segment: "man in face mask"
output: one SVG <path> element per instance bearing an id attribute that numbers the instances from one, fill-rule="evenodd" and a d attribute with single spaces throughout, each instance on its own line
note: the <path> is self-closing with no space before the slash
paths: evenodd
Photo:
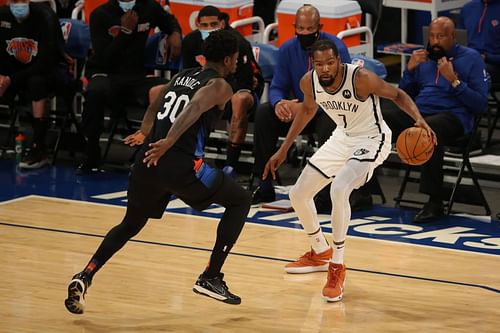
<path id="1" fill-rule="evenodd" d="M 191 68 L 204 65 L 205 60 L 201 53 L 201 45 L 211 32 L 221 29 L 228 30 L 237 38 L 239 51 L 238 62 L 235 74 L 227 78 L 233 89 L 234 94 L 226 107 L 224 117 L 227 121 L 228 140 L 227 145 L 227 156 L 224 168 L 224 172 L 233 178 L 237 176 L 236 169 L 241 151 L 241 147 L 244 142 L 247 130 L 249 114 L 254 113 L 258 104 L 259 98 L 262 93 L 264 83 L 260 70 L 253 53 L 251 44 L 237 31 L 229 25 L 229 15 L 220 12 L 218 8 L 209 5 L 202 8 L 198 13 L 197 24 L 198 29 L 191 32 L 183 39 L 182 46 L 183 64 L 184 68 Z"/>
<path id="2" fill-rule="evenodd" d="M 460 137 L 471 132 L 476 114 L 486 111 L 488 88 L 484 62 L 480 55 L 474 50 L 460 45 L 455 42 L 454 22 L 446 17 L 438 17 L 430 23 L 428 36 L 429 44 L 427 49 L 414 50 L 399 85 L 404 90 L 412 97 L 426 121 L 436 134 L 438 143 L 430 160 L 421 167 L 420 192 L 430 195 L 428 201 L 415 217 L 414 221 L 418 223 L 432 221 L 442 216 L 444 212 L 442 195 L 443 177 L 443 146 L 453 143 Z M 392 137 L 394 142 L 404 129 L 413 126 L 414 121 L 397 110 L 389 109 L 383 109 L 383 116 L 393 133 Z"/>
<path id="3" fill-rule="evenodd" d="M 149 33 L 157 27 L 167 35 L 166 41 L 171 59 L 180 57 L 181 37 L 180 27 L 175 17 L 167 12 L 155 0 L 110 0 L 98 7 L 90 14 L 89 23 L 93 50 L 93 54 L 87 62 L 86 75 L 89 81 L 86 92 L 82 118 L 82 128 L 87 141 L 85 152 L 85 161 L 79 167 L 77 172 L 81 174 L 88 173 L 99 168 L 101 160 L 99 141 L 100 136 L 103 130 L 104 116 L 106 105 L 111 111 L 112 115 L 119 115 L 125 113 L 125 107 L 136 100 L 147 101 L 148 91 L 152 87 L 166 82 L 163 78 L 150 76 L 144 66 L 144 52 Z"/>
<path id="4" fill-rule="evenodd" d="M 285 42 L 280 48 L 269 92 L 269 103 L 260 104 L 255 117 L 254 144 L 255 161 L 253 171 L 255 176 L 261 178 L 266 161 L 273 155 L 276 150 L 279 136 L 285 136 L 295 116 L 296 105 L 303 100 L 303 94 L 300 88 L 300 81 L 303 75 L 312 68 L 312 60 L 308 50 L 317 39 L 328 39 L 336 45 L 342 63 L 350 63 L 351 59 L 344 43 L 335 36 L 321 31 L 320 14 L 317 8 L 311 5 L 304 5 L 297 10 L 294 24 L 296 36 Z M 304 133 L 314 133 L 320 147 L 328 139 L 335 128 L 335 124 L 327 114 L 319 108 L 317 113 L 304 130 Z M 274 201 L 276 198 L 271 176 L 269 174 L 265 179 L 261 179 L 259 184 L 253 195 L 253 203 Z M 371 195 L 363 189 L 351 197 L 353 210 L 359 210 L 371 205 Z M 331 210 L 331 203 L 328 186 L 315 199 L 316 207 L 318 212 L 328 214 Z"/>
<path id="5" fill-rule="evenodd" d="M 38 168 L 46 165 L 48 161 L 45 149 L 45 139 L 48 125 L 47 114 L 49 97 L 53 95 L 56 85 L 61 82 L 60 73 L 57 66 L 62 57 L 59 51 L 57 42 L 62 40 L 61 30 L 55 13 L 45 4 L 32 3 L 28 0 L 10 0 L 7 6 L 0 7 L 0 98 L 4 103 L 13 101 L 16 95 L 20 95 L 31 101 L 33 112 L 33 130 L 32 147 L 20 163 L 20 168 Z"/>

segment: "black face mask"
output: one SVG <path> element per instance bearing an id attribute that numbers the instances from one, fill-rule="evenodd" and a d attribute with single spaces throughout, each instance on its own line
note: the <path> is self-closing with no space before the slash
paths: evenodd
<path id="1" fill-rule="evenodd" d="M 436 62 L 443 57 L 445 57 L 446 56 L 446 52 L 442 47 L 437 45 L 433 46 L 432 47 L 429 43 L 427 46 L 428 56 L 428 58 Z"/>
<path id="2" fill-rule="evenodd" d="M 296 34 L 297 37 L 302 48 L 306 50 L 308 50 L 314 43 L 318 38 L 319 36 L 319 31 L 309 34 Z"/>

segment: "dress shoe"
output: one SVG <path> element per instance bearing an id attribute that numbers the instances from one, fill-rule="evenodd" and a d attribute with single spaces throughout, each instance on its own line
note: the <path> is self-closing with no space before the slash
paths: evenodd
<path id="1" fill-rule="evenodd" d="M 421 210 L 415 216 L 413 221 L 416 223 L 421 223 L 430 222 L 444 215 L 444 207 L 442 202 L 427 202 Z"/>
<path id="2" fill-rule="evenodd" d="M 349 199 L 351 207 L 351 211 L 355 212 L 360 211 L 371 209 L 373 206 L 373 200 L 371 195 L 369 192 L 361 190 L 354 190 L 351 194 L 351 195 Z"/>
<path id="3" fill-rule="evenodd" d="M 263 191 L 261 187 L 260 186 L 255 189 L 252 195 L 252 204 L 256 204 L 264 202 L 272 202 L 276 200 L 276 197 L 274 189 L 266 191 Z"/>

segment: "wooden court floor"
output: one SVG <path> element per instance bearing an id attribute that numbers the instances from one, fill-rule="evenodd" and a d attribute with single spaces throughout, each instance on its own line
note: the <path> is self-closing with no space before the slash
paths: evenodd
<path id="1" fill-rule="evenodd" d="M 247 223 L 224 268 L 225 278 L 232 291 L 243 298 L 240 306 L 228 305 L 193 293 L 191 287 L 207 262 L 218 221 L 185 215 L 166 214 L 161 220 L 151 220 L 143 231 L 123 248 L 95 277 L 87 297 L 87 312 L 83 315 L 72 315 L 65 310 L 66 285 L 72 275 L 84 266 L 110 227 L 121 221 L 125 208 L 60 199 L 31 196 L 0 204 L 0 332 L 438 332 L 500 332 L 500 260 L 494 256 L 350 237 L 346 249 L 346 263 L 349 268 L 344 301 L 336 303 L 326 303 L 321 297 L 321 290 L 326 277 L 324 273 L 301 275 L 286 275 L 282 266 L 308 249 L 308 242 L 302 231 L 251 224 Z"/>

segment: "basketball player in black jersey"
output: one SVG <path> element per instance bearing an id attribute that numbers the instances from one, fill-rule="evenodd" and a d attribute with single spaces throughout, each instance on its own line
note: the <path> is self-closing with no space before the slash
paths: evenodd
<path id="1" fill-rule="evenodd" d="M 144 227 L 149 218 L 161 218 L 171 196 L 175 195 L 194 208 L 200 210 L 207 208 L 210 204 L 215 203 L 226 208 L 217 228 L 217 236 L 208 266 L 195 283 L 193 291 L 230 304 L 241 304 L 241 298 L 231 293 L 223 279 L 221 268 L 229 252 L 239 236 L 249 210 L 251 198 L 250 194 L 221 171 L 210 166 L 203 161 L 203 153 L 205 141 L 211 129 L 212 121 L 220 115 L 226 103 L 232 97 L 232 88 L 223 78 L 235 71 L 238 57 L 237 41 L 228 31 L 218 31 L 210 34 L 203 46 L 204 55 L 207 61 L 203 68 L 189 69 L 178 74 L 163 88 L 161 93 L 145 114 L 142 126 L 139 132 L 126 138 L 125 143 L 132 145 L 140 144 L 144 141 L 129 178 L 127 211 L 122 222 L 111 229 L 83 271 L 75 275 L 68 285 L 68 297 L 65 301 L 66 308 L 73 313 L 80 314 L 84 312 L 84 298 L 94 275 L 110 258 Z"/>

